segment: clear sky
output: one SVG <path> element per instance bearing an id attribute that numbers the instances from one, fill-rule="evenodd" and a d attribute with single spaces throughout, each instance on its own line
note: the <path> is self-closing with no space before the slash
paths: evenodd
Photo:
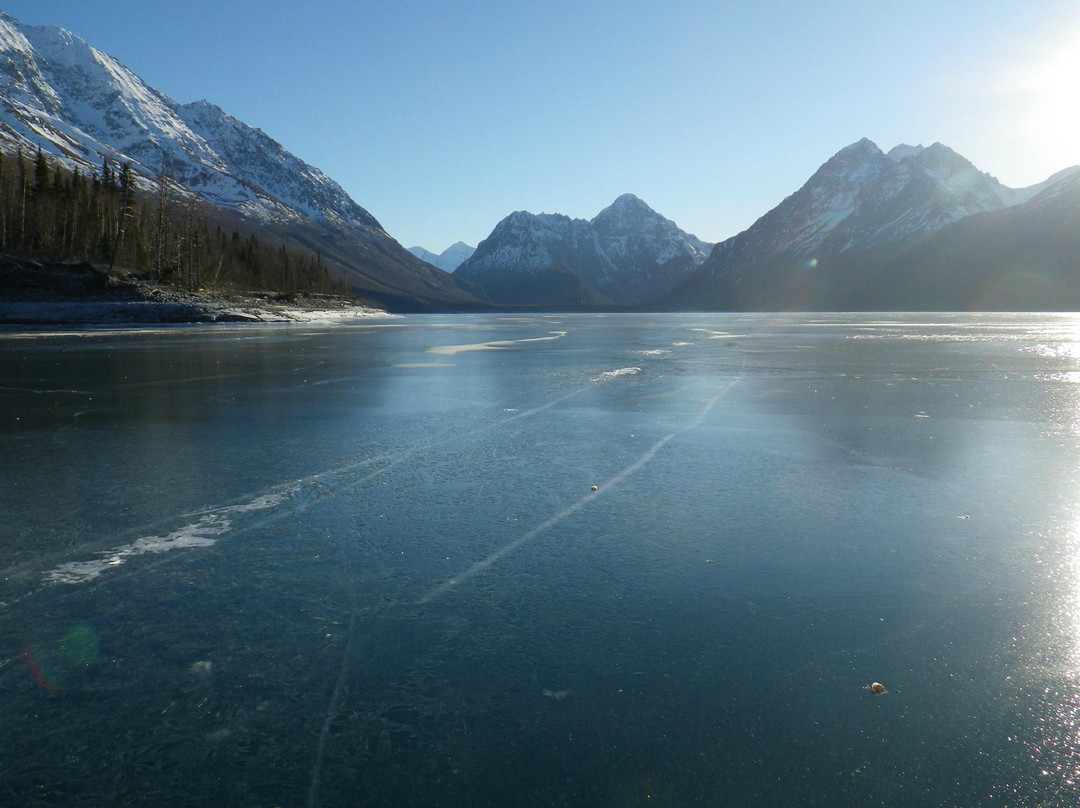
<path id="1" fill-rule="evenodd" d="M 476 246 L 506 214 L 519 209 L 590 218 L 624 192 L 633 192 L 684 229 L 712 242 L 737 234 L 795 190 L 835 151 L 865 136 L 883 148 L 941 141 L 1011 187 L 1031 185 L 1080 160 L 1080 4 L 1055 0 L 900 0 L 889 4 L 852 0 L 655 0 L 548 0 L 522 3 L 469 0 L 0 0 L 0 8 L 26 23 L 60 25 L 117 58 L 151 85 L 181 103 L 206 98 L 333 177 L 404 246 L 419 244 L 437 252 L 460 239 Z"/>

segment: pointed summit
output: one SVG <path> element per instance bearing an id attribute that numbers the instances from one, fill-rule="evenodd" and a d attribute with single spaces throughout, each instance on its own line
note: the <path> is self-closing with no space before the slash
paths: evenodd
<path id="1" fill-rule="evenodd" d="M 638 223 L 644 222 L 667 221 L 636 195 L 629 193 L 625 193 L 616 198 L 612 204 L 605 208 L 590 221 L 596 227 L 636 228 Z"/>
<path id="2" fill-rule="evenodd" d="M 887 158 L 879 147 L 867 138 L 863 138 L 839 151 L 823 164 L 807 183 L 809 185 L 824 181 L 834 181 L 838 178 L 849 178 L 854 184 L 863 184 L 872 176 L 880 173 Z"/>
<path id="3" fill-rule="evenodd" d="M 859 155 L 870 156 L 876 156 L 882 154 L 881 149 L 873 141 L 866 137 L 864 137 L 859 140 L 845 147 L 838 152 L 836 158 L 842 155 L 849 156 Z"/>
<path id="4" fill-rule="evenodd" d="M 637 196 L 631 193 L 624 193 L 615 199 L 615 200 L 606 210 L 614 209 L 621 210 L 645 212 L 655 214 L 655 211 Z"/>

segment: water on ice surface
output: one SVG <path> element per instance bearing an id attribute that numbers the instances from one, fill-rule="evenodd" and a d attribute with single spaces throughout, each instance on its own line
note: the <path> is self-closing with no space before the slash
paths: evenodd
<path id="1" fill-rule="evenodd" d="M 464 805 L 1023 805 L 1076 796 L 1080 601 L 1075 487 L 1080 455 L 1080 318 L 1048 315 L 819 316 L 799 315 L 417 317 L 328 328 L 201 328 L 0 338 L 0 504 L 7 518 L 0 554 L 0 666 L 3 788 L 17 804 Z"/>

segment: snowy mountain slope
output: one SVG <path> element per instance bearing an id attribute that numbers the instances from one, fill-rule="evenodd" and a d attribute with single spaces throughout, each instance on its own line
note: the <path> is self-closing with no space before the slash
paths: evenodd
<path id="1" fill-rule="evenodd" d="M 623 303 L 639 304 L 654 301 L 685 281 L 696 267 L 706 259 L 713 246 L 683 231 L 673 222 L 663 217 L 634 195 L 624 194 L 591 221 L 597 250 L 609 271 L 602 277 L 586 279 L 608 296 Z"/>
<path id="2" fill-rule="evenodd" d="M 494 301 L 509 303 L 548 303 L 570 299 L 577 304 L 597 305 L 605 302 L 626 305 L 649 304 L 681 283 L 706 256 L 712 246 L 683 231 L 631 194 L 624 194 L 590 221 L 554 214 L 533 214 L 520 210 L 503 219 L 455 274 L 479 285 Z"/>
<path id="3" fill-rule="evenodd" d="M 474 253 L 476 248 L 458 241 L 438 255 L 420 246 L 409 247 L 408 251 L 422 260 L 447 272 L 452 273 L 466 260 Z"/>
<path id="4" fill-rule="evenodd" d="M 221 207 L 249 212 L 267 218 L 298 213 L 314 218 L 327 215 L 346 198 L 343 191 L 319 172 L 301 163 L 260 132 L 247 127 L 206 102 L 180 106 L 147 85 L 114 59 L 60 28 L 24 26 L 0 14 L 0 80 L 3 91 L 0 114 L 8 139 L 30 151 L 40 145 L 62 155 L 69 166 L 96 171 L 103 155 L 128 162 L 147 179 L 162 168 L 179 183 Z M 256 166 L 247 161 L 253 154 L 262 157 Z M 318 188 L 321 205 L 314 200 L 313 188 Z M 375 221 L 361 217 L 369 227 Z"/>
<path id="5" fill-rule="evenodd" d="M 1066 171 L 1031 189 L 1009 189 L 939 142 L 929 147 L 900 145 L 886 154 L 865 138 L 841 150 L 817 170 L 807 183 L 743 232 L 717 245 L 710 257 L 668 301 L 676 307 L 733 309 L 828 307 L 844 296 L 844 288 L 858 283 L 859 268 L 888 259 L 939 230 L 974 215 L 1001 210 L 1049 192 L 1070 175 Z"/>
<path id="6" fill-rule="evenodd" d="M 1004 207 L 1004 189 L 996 180 L 977 171 L 970 163 L 940 143 L 927 148 L 902 146 L 885 155 L 873 142 L 864 139 L 843 149 L 827 162 L 801 188 L 751 227 L 760 257 L 764 253 L 828 254 L 841 252 L 855 245 L 868 246 L 902 242 L 970 214 Z"/>
<path id="7" fill-rule="evenodd" d="M 69 32 L 50 26 L 26 26 L 0 11 L 0 147 L 9 152 L 20 148 L 31 155 L 39 148 L 85 173 L 99 171 L 103 159 L 130 163 L 142 187 L 151 188 L 162 170 L 181 187 L 221 208 L 296 237 L 308 224 L 314 227 L 306 235 L 312 250 L 338 243 L 336 262 L 351 274 L 359 292 L 405 298 L 417 293 L 428 301 L 469 299 L 452 281 L 411 256 L 384 231 L 379 222 L 324 173 L 291 154 L 268 135 L 237 120 L 207 101 L 179 104 L 150 87 L 111 56 L 104 54 Z"/>

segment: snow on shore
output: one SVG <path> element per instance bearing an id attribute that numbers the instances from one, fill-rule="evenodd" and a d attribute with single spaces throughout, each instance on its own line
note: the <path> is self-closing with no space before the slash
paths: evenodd
<path id="1" fill-rule="evenodd" d="M 303 298 L 295 300 L 282 300 L 270 298 L 231 298 L 170 293 L 158 299 L 91 300 L 41 300 L 0 302 L 0 326 L 93 325 L 214 323 L 340 323 L 361 319 L 392 316 L 385 311 L 333 298 Z"/>

